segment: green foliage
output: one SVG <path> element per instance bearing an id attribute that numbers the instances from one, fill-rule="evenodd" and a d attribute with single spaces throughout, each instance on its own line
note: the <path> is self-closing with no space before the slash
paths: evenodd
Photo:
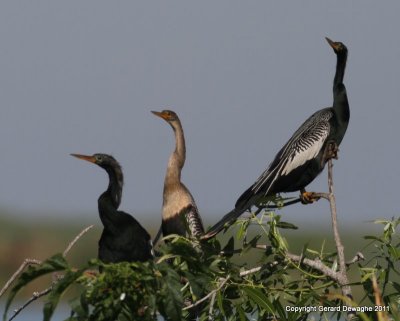
<path id="1" fill-rule="evenodd" d="M 4 320 L 6 320 L 7 312 L 13 300 L 20 290 L 29 283 L 38 278 L 42 276 L 53 272 L 65 270 L 69 266 L 61 254 L 57 254 L 43 262 L 41 265 L 33 267 L 34 266 L 29 266 L 27 270 L 20 276 L 15 286 L 11 291 L 6 303 L 5 310 L 3 317 Z"/>
<path id="2" fill-rule="evenodd" d="M 381 296 L 384 303 L 392 313 L 395 320 L 400 320 L 399 308 L 400 304 L 400 252 L 399 248 L 400 244 L 400 238 L 396 231 L 400 223 L 400 218 L 395 219 L 393 218 L 390 220 L 377 220 L 373 223 L 383 225 L 383 234 L 380 236 L 365 236 L 364 238 L 371 241 L 368 246 L 373 248 L 372 255 L 365 264 L 359 264 L 359 268 L 361 277 L 361 281 L 365 294 L 363 301 L 375 302 L 374 294 L 372 282 L 372 277 L 375 276 L 380 287 Z"/>
<path id="3" fill-rule="evenodd" d="M 281 221 L 281 217 L 271 212 L 264 212 L 261 216 L 239 221 L 236 235 L 223 244 L 216 240 L 200 242 L 177 236 L 168 236 L 164 244 L 157 249 L 158 253 L 154 261 L 143 263 L 104 264 L 97 260 L 92 260 L 78 269 L 71 267 L 61 254 L 56 255 L 35 267 L 31 267 L 21 275 L 8 298 L 4 319 L 11 303 L 21 288 L 44 274 L 61 273 L 53 285 L 43 309 L 44 319 L 49 321 L 63 294 L 74 287 L 75 298 L 70 302 L 71 314 L 67 321 L 101 320 L 156 320 L 160 314 L 164 320 L 191 320 L 197 315 L 200 320 L 209 320 L 210 314 L 215 321 L 238 320 L 306 320 L 311 311 L 305 309 L 301 311 L 292 309 L 288 311 L 287 307 L 336 307 L 344 304 L 339 285 L 320 271 L 290 259 L 288 253 L 290 246 L 281 233 L 286 229 L 297 229 L 293 224 Z M 400 242 L 396 233 L 400 219 L 375 221 L 384 226 L 382 235 L 365 237 L 374 250 L 373 257 L 354 266 L 361 274 L 351 284 L 363 289 L 363 298 L 353 305 L 374 306 L 376 290 L 371 282 L 374 275 L 377 279 L 382 299 L 394 320 L 399 320 L 400 288 L 399 278 Z M 321 262 L 336 271 L 336 253 L 327 252 L 323 243 L 320 249 L 312 249 L 304 244 L 301 257 Z M 346 313 L 342 311 L 330 312 L 317 311 L 313 314 L 323 320 L 345 317 Z M 358 314 L 364 320 L 376 320 L 376 311 Z M 247 262 L 246 258 L 249 254 L 259 257 L 257 262 Z M 249 230 L 250 225 L 255 225 L 258 234 L 251 237 Z M 202 303 L 195 303 L 203 298 Z"/>

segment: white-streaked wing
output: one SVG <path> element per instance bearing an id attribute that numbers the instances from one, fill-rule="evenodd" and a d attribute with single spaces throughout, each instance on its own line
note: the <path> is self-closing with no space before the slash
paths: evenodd
<path id="1" fill-rule="evenodd" d="M 197 208 L 195 204 L 193 204 L 186 208 L 186 214 L 185 212 L 187 222 L 190 232 L 191 236 L 198 238 L 202 236 L 204 233 L 204 229 L 201 217 L 200 216 Z"/>
<path id="2" fill-rule="evenodd" d="M 320 151 L 329 133 L 329 126 L 325 126 L 321 123 L 316 130 L 319 134 L 313 133 L 313 135 L 308 136 L 304 138 L 302 137 L 295 143 L 294 149 L 282 168 L 281 175 L 287 175 L 293 170 L 298 167 L 302 165 L 307 161 L 312 159 L 316 157 Z"/>
<path id="3" fill-rule="evenodd" d="M 302 165 L 309 160 L 315 157 L 320 151 L 325 141 L 329 134 L 329 120 L 333 114 L 328 108 L 315 113 L 305 121 L 284 146 L 277 155 L 273 162 L 269 166 L 262 174 L 254 184 L 252 190 L 256 193 L 263 187 L 266 182 L 270 181 L 269 185 L 265 192 L 266 195 L 275 181 L 279 176 L 287 175 L 296 168 Z"/>

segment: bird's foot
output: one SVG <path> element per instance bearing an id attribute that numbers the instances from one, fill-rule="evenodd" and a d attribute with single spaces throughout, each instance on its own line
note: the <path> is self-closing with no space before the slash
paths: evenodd
<path id="1" fill-rule="evenodd" d="M 304 190 L 302 190 L 300 194 L 300 199 L 302 204 L 310 204 L 314 202 L 319 200 L 320 198 L 320 196 L 317 196 L 315 192 L 307 192 Z"/>
<path id="2" fill-rule="evenodd" d="M 333 159 L 338 159 L 338 154 L 339 150 L 338 145 L 334 142 L 330 142 L 327 146 L 326 150 L 325 155 L 326 160 Z"/>

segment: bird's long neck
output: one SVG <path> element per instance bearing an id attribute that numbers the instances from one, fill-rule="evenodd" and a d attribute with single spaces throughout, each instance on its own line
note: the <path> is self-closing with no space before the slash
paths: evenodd
<path id="1" fill-rule="evenodd" d="M 100 217 L 102 222 L 105 227 L 112 226 L 113 222 L 117 219 L 115 211 L 116 212 L 121 202 L 123 182 L 123 174 L 121 168 L 118 164 L 113 164 L 113 166 L 108 166 L 104 168 L 107 172 L 109 177 L 109 184 L 107 190 L 99 197 L 98 202 Z"/>
<path id="2" fill-rule="evenodd" d="M 343 83 L 343 79 L 344 77 L 347 59 L 347 51 L 337 54 L 337 60 L 336 71 L 334 79 L 333 88 L 333 97 L 334 99 L 333 104 L 333 108 L 337 116 L 338 121 L 342 123 L 346 123 L 349 121 L 350 113 L 346 89 Z"/>
<path id="3" fill-rule="evenodd" d="M 336 54 L 338 55 L 337 56 L 337 60 L 336 71 L 334 79 L 334 88 L 338 85 L 343 83 L 347 59 L 347 51 Z"/>
<path id="4" fill-rule="evenodd" d="M 171 185 L 180 183 L 181 171 L 184 165 L 186 157 L 186 151 L 184 135 L 182 127 L 179 120 L 172 123 L 171 124 L 174 131 L 176 143 L 175 149 L 171 155 L 169 159 L 165 180 L 165 187 Z"/>

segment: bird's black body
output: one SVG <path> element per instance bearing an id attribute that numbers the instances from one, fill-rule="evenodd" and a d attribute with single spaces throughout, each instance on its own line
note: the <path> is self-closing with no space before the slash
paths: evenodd
<path id="1" fill-rule="evenodd" d="M 334 42 L 327 38 L 328 42 L 334 50 L 337 56 L 337 64 L 333 87 L 333 106 L 317 111 L 304 122 L 278 153 L 272 162 L 252 186 L 247 189 L 238 199 L 233 210 L 227 214 L 214 226 L 207 233 L 203 238 L 207 239 L 215 235 L 227 224 L 232 224 L 241 214 L 252 206 L 258 204 L 263 197 L 283 192 L 291 192 L 299 190 L 306 194 L 305 187 L 315 179 L 322 171 L 327 161 L 331 158 L 336 157 L 338 148 L 345 134 L 349 121 L 350 113 L 346 90 L 343 81 L 347 58 L 347 48 L 341 42 Z"/>
<path id="2" fill-rule="evenodd" d="M 141 261 L 146 261 L 152 258 L 152 248 L 150 236 L 137 220 L 127 213 L 118 210 L 121 201 L 123 181 L 123 175 L 120 164 L 111 156 L 104 154 L 96 154 L 90 156 L 71 154 L 74 156 L 96 164 L 105 169 L 109 176 L 109 184 L 107 190 L 98 198 L 98 207 L 100 218 L 104 227 L 99 243 L 98 258 L 105 263 L 109 263 Z"/>

